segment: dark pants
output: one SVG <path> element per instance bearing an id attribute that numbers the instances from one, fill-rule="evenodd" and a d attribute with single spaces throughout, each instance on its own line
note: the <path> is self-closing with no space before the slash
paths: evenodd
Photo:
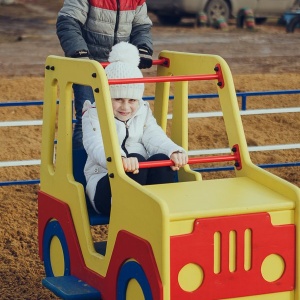
<path id="1" fill-rule="evenodd" d="M 171 183 L 175 181 L 175 177 L 176 173 L 168 166 L 166 167 L 151 168 L 145 169 L 139 169 L 139 174 L 134 174 L 130 172 L 125 173 L 131 178 L 142 185 L 160 184 L 167 183 Z M 108 175 L 105 175 L 98 183 L 96 189 L 94 201 L 95 201 L 95 205 L 98 211 L 106 215 L 110 215 L 111 203 L 111 190 Z M 156 154 L 146 160 L 142 155 L 133 153 L 127 156 L 130 157 L 137 157 L 139 162 L 148 161 L 168 160 L 170 158 L 163 154 Z"/>
<path id="2" fill-rule="evenodd" d="M 74 128 L 73 137 L 73 149 L 81 149 L 83 148 L 82 135 L 82 111 L 85 100 L 90 100 L 92 104 L 95 101 L 92 88 L 90 86 L 86 86 L 77 84 L 73 84 L 74 100 L 75 115 L 76 121 Z"/>

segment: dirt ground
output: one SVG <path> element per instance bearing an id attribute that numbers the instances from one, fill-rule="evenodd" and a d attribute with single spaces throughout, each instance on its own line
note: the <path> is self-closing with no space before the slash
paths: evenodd
<path id="1" fill-rule="evenodd" d="M 194 20 L 185 20 L 176 27 L 163 27 L 158 24 L 155 17 L 151 15 L 153 23 L 154 58 L 158 57 L 159 52 L 164 49 L 188 52 L 216 54 L 222 56 L 230 66 L 237 91 L 299 90 L 300 77 L 299 70 L 300 64 L 299 53 L 300 37 L 299 33 L 287 34 L 284 26 L 277 25 L 275 20 L 269 20 L 267 24 L 256 26 L 255 30 L 237 29 L 233 21 L 229 25 L 228 30 L 224 31 L 208 27 L 194 27 Z M 56 15 L 63 1 L 32 0 L 28 2 L 24 0 L 18 4 L 6 6 L 0 4 L 0 102 L 39 100 L 43 100 L 43 79 L 45 58 L 50 54 L 63 55 L 61 48 L 55 34 Z M 54 295 L 41 286 L 41 280 L 44 276 L 43 266 L 38 257 L 37 238 L 37 199 L 38 185 L 0 186 L 0 283 L 1 299 L 57 299 Z M 242 117 L 243 124 L 247 140 L 249 146 L 257 146 L 300 143 L 300 122 L 299 113 L 290 113 Z M 40 159 L 41 126 L 29 127 L 0 127 L 0 138 L 1 144 L 0 161 Z M 189 139 L 190 149 L 204 149 L 228 147 L 221 119 L 191 120 Z M 279 107 L 300 107 L 300 95 L 281 95 L 248 98 L 248 109 Z M 300 161 L 300 149 L 275 151 L 251 152 L 251 158 L 255 163 L 264 164 Z M 0 108 L 0 121 L 33 120 L 42 118 L 42 106 L 36 106 Z M 0 167 L 0 181 L 39 179 L 39 166 L 25 167 Z M 267 169 L 271 172 L 300 187 L 299 167 Z M 192 100 L 188 109 L 192 112 L 219 110 L 218 103 L 213 99 Z M 190 93 L 215 93 L 210 85 L 191 85 Z M 231 175 L 230 173 L 218 173 L 203 173 L 204 180 Z M 153 85 L 146 88 L 146 95 L 153 95 Z M 99 234 L 105 234 L 107 228 L 96 228 Z M 146 76 L 155 73 L 152 69 L 144 72 Z"/>

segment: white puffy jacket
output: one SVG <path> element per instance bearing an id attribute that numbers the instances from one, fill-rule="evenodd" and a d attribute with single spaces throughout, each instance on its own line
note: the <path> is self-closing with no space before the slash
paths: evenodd
<path id="1" fill-rule="evenodd" d="M 169 138 L 158 124 L 153 116 L 150 108 L 148 102 L 141 100 L 139 108 L 134 116 L 125 123 L 116 119 L 115 120 L 120 148 L 120 155 L 125 157 L 130 153 L 138 153 L 147 158 L 155 154 L 159 153 L 166 154 L 169 158 L 174 151 L 186 151 L 177 145 Z M 88 100 L 84 102 L 82 122 L 83 138 L 83 144 L 88 156 L 84 171 L 87 183 L 86 190 L 88 196 L 94 207 L 94 197 L 98 181 L 107 174 L 107 167 L 106 158 L 99 121 L 97 111 L 95 105 Z"/>

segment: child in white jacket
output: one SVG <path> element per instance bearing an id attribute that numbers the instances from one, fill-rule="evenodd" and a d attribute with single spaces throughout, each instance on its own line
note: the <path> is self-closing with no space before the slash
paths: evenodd
<path id="1" fill-rule="evenodd" d="M 128 176 L 142 185 L 149 184 L 157 184 L 174 182 L 174 171 L 178 170 L 188 162 L 188 156 L 185 150 L 173 142 L 156 122 L 148 103 L 142 100 L 144 89 L 144 84 L 140 83 L 136 84 L 130 84 L 110 85 L 110 90 L 118 137 L 120 145 L 120 151 L 125 172 Z M 88 156 L 84 171 L 87 183 L 86 191 L 92 205 L 96 212 L 109 215 L 111 206 L 111 192 L 106 163 L 106 159 L 99 121 L 96 108 L 88 99 L 84 104 L 83 113 L 83 143 Z M 121 42 L 113 47 L 108 60 L 110 63 L 105 69 L 108 79 L 135 78 L 142 78 L 143 76 L 138 67 L 139 63 L 139 53 L 137 48 L 131 44 L 125 42 Z M 174 162 L 174 166 L 144 169 L 139 170 L 139 162 L 148 161 L 165 160 L 170 159 Z"/>

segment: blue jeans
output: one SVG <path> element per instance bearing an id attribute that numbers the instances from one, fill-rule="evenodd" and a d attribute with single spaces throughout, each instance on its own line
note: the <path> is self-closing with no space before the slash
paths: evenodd
<path id="1" fill-rule="evenodd" d="M 95 101 L 93 91 L 91 87 L 77 84 L 73 84 L 74 98 L 75 115 L 76 121 L 74 128 L 73 137 L 73 149 L 79 149 L 83 148 L 82 135 L 82 111 L 85 100 L 90 100 L 92 104 Z"/>

